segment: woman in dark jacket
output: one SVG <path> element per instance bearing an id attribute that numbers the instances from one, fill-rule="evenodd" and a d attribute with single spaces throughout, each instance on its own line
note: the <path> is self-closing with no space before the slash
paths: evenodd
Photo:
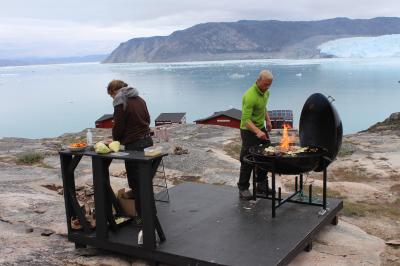
<path id="1" fill-rule="evenodd" d="M 108 85 L 107 90 L 109 95 L 113 98 L 114 114 L 114 122 L 112 131 L 113 139 L 119 141 L 125 146 L 125 150 L 139 151 L 143 151 L 144 148 L 152 146 L 153 142 L 150 133 L 150 116 L 145 102 L 139 95 L 137 89 L 130 87 L 123 80 L 113 80 Z M 135 205 L 138 215 L 141 216 L 140 201 L 138 190 L 140 178 L 138 175 L 138 170 L 135 163 L 125 161 L 127 176 L 130 188 L 134 191 L 135 197 Z"/>

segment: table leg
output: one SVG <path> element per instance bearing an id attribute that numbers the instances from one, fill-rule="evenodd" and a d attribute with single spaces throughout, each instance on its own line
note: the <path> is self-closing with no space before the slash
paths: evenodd
<path id="1" fill-rule="evenodd" d="M 67 220 L 68 232 L 72 231 L 71 223 L 71 219 L 73 216 L 77 216 L 85 232 L 90 232 L 89 225 L 86 220 L 83 212 L 76 198 L 75 183 L 75 179 L 74 172 L 77 166 L 82 158 L 82 155 L 74 155 L 76 156 L 60 154 L 62 177 L 63 180 L 64 198 L 66 209 L 66 214 Z"/>
<path id="2" fill-rule="evenodd" d="M 60 158 L 61 168 L 62 177 L 64 193 L 64 199 L 66 214 L 68 232 L 69 234 L 72 230 L 71 225 L 71 219 L 73 211 L 73 207 L 72 206 L 69 198 L 67 192 L 70 187 L 70 182 L 67 182 L 72 179 L 68 170 L 68 166 L 70 165 L 72 159 L 72 155 L 68 155 L 60 154 Z"/>
<path id="3" fill-rule="evenodd" d="M 106 199 L 107 193 L 105 183 L 108 167 L 103 159 L 98 157 L 92 157 L 93 180 L 94 186 L 95 209 L 96 215 L 96 237 L 100 240 L 105 240 L 108 236 L 107 226 L 106 205 L 107 204 Z"/>
<path id="4" fill-rule="evenodd" d="M 155 229 L 155 218 L 154 197 L 152 183 L 152 173 L 153 171 L 151 163 L 145 163 L 147 162 L 139 163 L 138 161 L 139 183 L 139 189 L 141 200 L 141 206 L 143 225 L 143 245 L 145 249 L 153 250 L 156 248 Z"/>

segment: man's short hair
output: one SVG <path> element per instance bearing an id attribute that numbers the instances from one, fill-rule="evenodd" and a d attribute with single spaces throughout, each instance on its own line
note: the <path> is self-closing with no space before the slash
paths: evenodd
<path id="1" fill-rule="evenodd" d="M 264 80 L 266 79 L 273 80 L 273 76 L 271 72 L 268 70 L 265 69 L 261 71 L 260 72 L 257 80 Z"/>

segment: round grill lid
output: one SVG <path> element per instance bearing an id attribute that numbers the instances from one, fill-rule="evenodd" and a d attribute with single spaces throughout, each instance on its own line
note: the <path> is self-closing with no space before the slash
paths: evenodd
<path id="1" fill-rule="evenodd" d="M 332 104 L 323 94 L 315 93 L 310 96 L 305 103 L 302 110 L 300 119 L 299 132 L 300 142 L 301 146 L 315 146 L 324 148 L 328 150 L 327 156 L 332 160 L 335 159 L 341 146 L 343 133 L 343 129 L 341 120 L 335 108 Z M 319 166 L 317 171 L 321 171 L 323 166 Z"/>

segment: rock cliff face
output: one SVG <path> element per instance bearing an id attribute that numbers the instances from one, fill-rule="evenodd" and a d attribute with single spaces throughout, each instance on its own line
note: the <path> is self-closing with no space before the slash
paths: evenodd
<path id="1" fill-rule="evenodd" d="M 383 121 L 375 124 L 366 130 L 368 132 L 374 132 L 391 131 L 396 134 L 399 135 L 400 135 L 400 112 L 397 112 L 390 115 L 390 116 Z"/>
<path id="2" fill-rule="evenodd" d="M 274 20 L 264 21 L 243 21 L 199 24 L 184 30 L 177 31 L 168 36 L 161 36 L 145 38 L 135 38 L 120 44 L 103 63 L 141 62 L 159 62 L 236 59 L 283 58 L 306 58 L 323 57 L 317 48 L 321 43 L 331 40 L 344 37 L 367 36 L 375 36 L 400 33 L 400 18 L 392 18 L 382 17 L 371 19 L 357 19 L 339 18 L 317 21 L 278 21 Z"/>

